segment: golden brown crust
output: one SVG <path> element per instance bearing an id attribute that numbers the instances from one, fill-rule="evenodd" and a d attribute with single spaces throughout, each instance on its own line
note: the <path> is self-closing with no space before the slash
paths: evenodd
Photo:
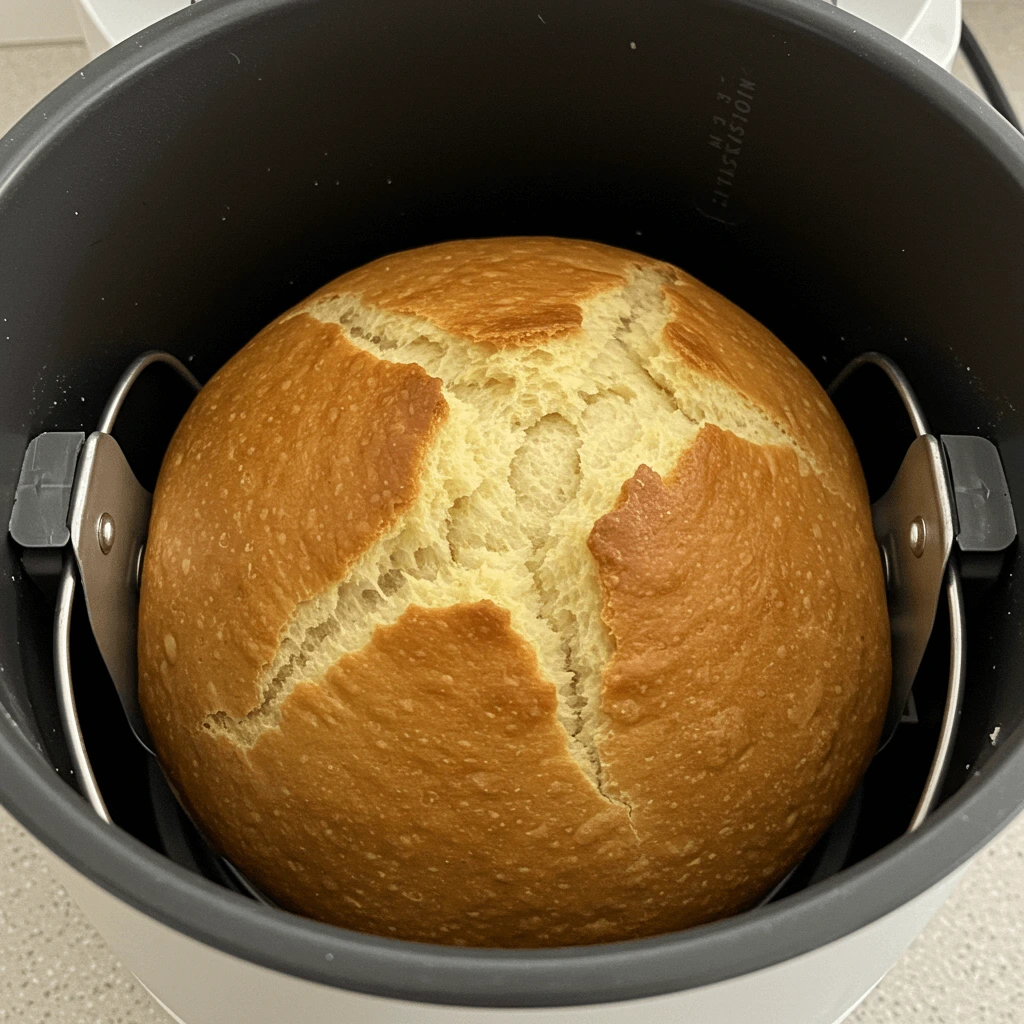
<path id="1" fill-rule="evenodd" d="M 471 945 L 542 946 L 608 941 L 679 929 L 737 911 L 755 900 L 809 848 L 851 791 L 877 739 L 889 679 L 885 603 L 855 604 L 864 573 L 875 569 L 872 543 L 858 517 L 815 477 L 801 474 L 792 450 L 760 447 L 708 426 L 666 483 L 643 466 L 625 488 L 623 504 L 597 522 L 590 539 L 608 595 L 606 615 L 618 648 L 604 678 L 603 705 L 609 721 L 599 740 L 607 799 L 592 786 L 568 753 L 551 684 L 541 677 L 534 653 L 510 627 L 508 613 L 488 602 L 429 610 L 412 607 L 392 626 L 379 629 L 365 649 L 343 657 L 319 682 L 300 682 L 286 703 L 280 729 L 267 730 L 246 755 L 225 738 L 203 734 L 198 759 L 219 769 L 189 790 L 208 828 L 231 859 L 286 906 L 350 928 L 418 940 Z"/>
<path id="2" fill-rule="evenodd" d="M 379 628 L 367 648 L 343 657 L 319 683 L 301 682 L 289 698 L 280 730 L 266 731 L 245 758 L 239 758 L 226 739 L 209 736 L 203 755 L 219 765 L 210 787 L 229 787 L 233 800 L 208 800 L 219 810 L 210 832 L 222 836 L 230 857 L 287 906 L 352 928 L 425 941 L 526 946 L 592 941 L 638 932 L 633 903 L 645 901 L 640 859 L 624 808 L 602 799 L 568 754 L 565 735 L 555 719 L 555 690 L 540 676 L 535 654 L 510 627 L 507 611 L 486 602 L 431 610 L 410 608 L 394 626 Z"/>
<path id="3" fill-rule="evenodd" d="M 228 855 L 287 907 L 349 927 L 412 939 L 471 945 L 567 945 L 655 934 L 704 921 L 748 906 L 807 849 L 842 804 L 873 751 L 888 692 L 888 620 L 864 485 L 849 436 L 809 372 L 762 326 L 682 272 L 633 253 L 558 239 L 494 239 L 453 243 L 389 257 L 347 274 L 266 329 L 219 372 L 199 396 L 169 448 L 155 497 L 140 609 L 140 700 L 164 764 L 195 818 Z M 300 680 L 249 744 L 206 726 L 218 713 L 238 722 L 265 702 L 268 674 L 299 604 L 331 591 L 369 547 L 398 525 L 418 495 L 425 458 L 448 414 L 441 383 L 415 364 L 385 361 L 306 312 L 327 296 L 355 295 L 365 306 L 421 321 L 489 350 L 577 338 L 588 300 L 627 285 L 636 269 L 652 277 L 669 309 L 660 343 L 690 372 L 731 390 L 781 429 L 817 467 L 812 472 L 791 447 L 760 445 L 708 424 L 664 480 L 643 465 L 624 485 L 620 504 L 595 522 L 589 541 L 605 597 L 603 615 L 616 649 L 603 678 L 596 746 L 602 764 L 600 791 L 571 756 L 555 689 L 505 610 L 486 600 L 430 609 L 412 606 L 317 678 Z"/>
<path id="4" fill-rule="evenodd" d="M 348 291 L 366 303 L 389 312 L 417 316 L 454 335 L 499 347 L 533 345 L 548 339 L 569 337 L 578 331 L 582 322 L 581 304 L 599 294 L 622 285 L 633 267 L 658 265 L 642 256 L 595 243 L 555 238 L 522 238 L 460 240 L 387 256 L 348 273 L 317 292 L 311 300 Z"/>
<path id="5" fill-rule="evenodd" d="M 809 370 L 763 325 L 720 294 L 673 267 L 668 269 L 673 283 L 666 284 L 663 292 L 672 316 L 663 335 L 678 357 L 696 372 L 728 387 L 768 415 L 815 463 L 818 471 L 828 477 L 833 486 L 860 507 L 868 500 L 857 453 L 837 411 Z"/>
<path id="6" fill-rule="evenodd" d="M 684 891 L 701 894 L 695 917 L 707 919 L 739 908 L 757 896 L 806 852 L 848 797 L 876 746 L 890 683 L 888 621 L 879 562 L 866 508 L 854 510 L 814 475 L 802 474 L 793 450 L 755 445 L 708 425 L 665 482 L 645 466 L 626 484 L 623 503 L 596 523 L 590 541 L 606 595 L 604 616 L 617 645 L 604 677 L 601 704 L 608 721 L 599 739 L 607 793 L 629 794 L 636 830 Z"/>
<path id="7" fill-rule="evenodd" d="M 194 401 L 168 449 L 155 494 L 141 591 L 139 644 L 140 700 L 164 761 L 173 771 L 203 774 L 195 761 L 196 730 L 210 711 L 242 717 L 262 701 L 259 682 L 298 603 L 314 597 L 343 576 L 354 560 L 398 517 L 416 495 L 418 464 L 447 409 L 438 383 L 417 366 L 385 363 L 350 345 L 338 327 L 301 315 L 269 326 L 220 370 Z"/>

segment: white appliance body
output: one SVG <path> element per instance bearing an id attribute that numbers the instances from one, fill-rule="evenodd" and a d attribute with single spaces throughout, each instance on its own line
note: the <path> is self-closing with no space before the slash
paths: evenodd
<path id="1" fill-rule="evenodd" d="M 943 67 L 950 69 L 958 48 L 962 13 L 961 0 L 823 0 L 875 25 L 900 39 Z M 84 36 L 90 52 L 94 56 L 155 22 L 189 5 L 190 0 L 74 0 L 78 6 Z"/>
<path id="2" fill-rule="evenodd" d="M 834 0 L 836 6 L 892 34 L 947 70 L 951 68 L 959 45 L 962 16 L 961 0 Z"/>
<path id="3" fill-rule="evenodd" d="M 52 855 L 53 870 L 125 964 L 160 1004 L 181 1024 L 510 1024 L 679 1024 L 693 1020 L 708 1024 L 836 1024 L 844 1020 L 896 962 L 959 883 L 966 866 L 890 914 L 837 941 L 765 969 L 711 985 L 652 998 L 597 1005 L 534 1009 L 474 1008 L 415 1003 L 351 992 L 292 977 L 223 953 L 163 925 L 115 897 Z"/>

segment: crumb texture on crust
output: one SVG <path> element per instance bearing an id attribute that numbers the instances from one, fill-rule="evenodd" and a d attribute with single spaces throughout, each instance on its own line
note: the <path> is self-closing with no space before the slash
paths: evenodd
<path id="1" fill-rule="evenodd" d="M 888 688 L 888 623 L 860 466 L 839 418 L 807 370 L 762 326 L 676 268 L 606 246 L 553 239 L 503 239 L 451 243 L 385 258 L 332 282 L 265 330 L 204 388 L 171 445 L 157 489 L 140 616 L 140 696 L 162 757 L 191 811 L 231 858 L 288 907 L 355 928 L 423 940 L 475 945 L 558 945 L 650 934 L 710 919 L 749 904 L 809 847 L 847 797 L 877 736 Z"/>

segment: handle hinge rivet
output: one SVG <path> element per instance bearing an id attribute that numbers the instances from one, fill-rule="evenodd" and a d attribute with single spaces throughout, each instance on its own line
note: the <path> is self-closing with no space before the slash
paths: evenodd
<path id="1" fill-rule="evenodd" d="M 97 537 L 100 550 L 104 555 L 109 554 L 113 547 L 115 538 L 115 525 L 112 517 L 108 512 L 102 513 L 97 522 Z"/>
<path id="2" fill-rule="evenodd" d="M 908 540 L 911 551 L 915 557 L 921 557 L 925 549 L 926 539 L 926 526 L 924 520 L 919 516 L 912 521 L 909 527 Z"/>

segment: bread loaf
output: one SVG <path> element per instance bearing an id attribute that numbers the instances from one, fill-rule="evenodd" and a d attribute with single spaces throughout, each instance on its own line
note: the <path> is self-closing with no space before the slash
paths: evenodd
<path id="1" fill-rule="evenodd" d="M 139 633 L 140 700 L 164 767 L 195 820 L 229 859 L 283 906 L 324 921 L 385 936 L 470 946 L 557 946 L 625 939 L 684 928 L 750 907 L 808 851 L 849 796 L 876 748 L 891 677 L 884 586 L 861 468 L 843 423 L 810 372 L 759 323 L 676 267 L 604 245 L 548 237 L 453 242 L 390 256 L 340 277 L 268 326 L 211 378 L 170 443 L 156 489 L 142 585 Z"/>

